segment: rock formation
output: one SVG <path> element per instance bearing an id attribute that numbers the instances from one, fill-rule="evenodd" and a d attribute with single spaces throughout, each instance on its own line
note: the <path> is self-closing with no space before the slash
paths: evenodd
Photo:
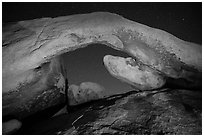
<path id="1" fill-rule="evenodd" d="M 82 83 L 78 86 L 73 84 L 69 86 L 68 95 L 67 99 L 68 97 L 69 105 L 72 106 L 77 105 L 91 101 L 103 98 L 104 96 L 104 94 L 105 88 L 100 85 L 96 83 L 90 82 L 84 82 Z"/>
<path id="2" fill-rule="evenodd" d="M 184 41 L 162 30 L 152 28 L 124 18 L 115 14 L 103 12 L 95 12 L 95 13 L 75 15 L 53 18 L 45 18 L 30 20 L 16 22 L 3 27 L 2 56 L 2 105 L 3 117 L 12 116 L 22 119 L 32 114 L 50 107 L 64 102 L 64 94 L 61 94 L 65 88 L 65 79 L 70 79 L 66 75 L 60 55 L 94 43 L 98 43 L 106 45 L 118 50 L 128 53 L 136 62 L 131 62 L 135 65 L 141 64 L 133 72 L 140 74 L 138 79 L 128 79 L 128 83 L 132 84 L 140 90 L 160 88 L 165 80 L 172 79 L 175 81 L 182 79 L 188 83 L 197 86 L 201 86 L 202 58 L 201 46 L 196 44 Z M 155 81 L 151 79 L 146 78 L 142 82 L 141 78 L 145 76 L 152 76 L 159 79 Z M 120 80 L 125 78 L 120 76 Z M 161 79 L 161 84 L 157 82 Z M 147 79 L 147 83 L 143 82 Z"/>
<path id="3" fill-rule="evenodd" d="M 202 97 L 200 96 L 200 92 L 196 91 L 184 90 L 175 90 L 163 89 L 161 90 L 157 90 L 140 92 L 138 93 L 134 91 L 124 94 L 116 95 L 94 102 L 92 102 L 82 106 L 75 106 L 73 111 L 67 114 L 57 116 L 47 120 L 37 122 L 32 124 L 28 123 L 29 126 L 25 126 L 25 128 L 22 128 L 19 134 L 33 134 L 40 135 L 57 134 L 64 135 L 62 134 L 73 135 L 79 135 L 83 134 L 88 135 L 103 135 L 107 134 L 122 135 L 128 134 L 126 135 L 145 135 L 154 134 L 161 135 L 165 134 L 176 135 L 191 135 L 202 134 L 202 114 L 201 116 L 202 108 Z"/>
<path id="4" fill-rule="evenodd" d="M 67 107 L 75 106 L 78 105 L 92 101 L 100 99 L 106 97 L 104 95 L 105 88 L 98 84 L 93 82 L 83 82 L 78 86 L 74 84 L 70 85 L 68 90 L 67 97 L 68 101 L 66 106 L 61 109 L 55 114 L 54 113 L 53 117 L 63 114 L 68 113 L 71 113 L 66 110 L 68 109 Z"/>
<path id="5" fill-rule="evenodd" d="M 137 89 L 142 90 L 151 90 L 153 89 L 162 87 L 165 84 L 165 80 L 161 74 L 160 74 L 155 70 L 142 64 L 135 61 L 131 58 L 127 58 L 125 59 L 121 57 L 117 57 L 109 55 L 106 55 L 104 58 L 104 64 L 109 72 L 110 72 L 110 74 L 124 82 L 128 83 Z"/>
<path id="6" fill-rule="evenodd" d="M 5 121 L 2 125 L 2 133 L 5 134 L 11 134 L 15 132 L 19 129 L 20 129 L 20 128 L 22 125 L 23 124 L 19 121 L 15 119 L 11 119 L 13 120 L 10 120 L 6 122 Z"/>

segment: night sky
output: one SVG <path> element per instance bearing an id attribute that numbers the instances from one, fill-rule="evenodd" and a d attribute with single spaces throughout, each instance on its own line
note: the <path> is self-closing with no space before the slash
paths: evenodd
<path id="1" fill-rule="evenodd" d="M 184 40 L 194 42 L 200 44 L 202 43 L 202 3 L 135 3 L 70 3 L 7 3 L 3 2 L 2 7 L 2 18 L 3 23 L 19 21 L 45 17 L 55 17 L 76 14 L 88 13 L 98 11 L 106 11 L 119 14 L 128 19 L 147 25 L 151 27 L 158 28 L 166 31 Z M 103 56 L 107 54 L 122 56 L 127 56 L 127 55 L 103 45 L 92 45 L 88 47 L 63 55 L 67 63 L 68 72 L 69 78 L 69 82 L 72 83 L 79 84 L 80 82 L 89 81 L 96 82 L 104 86 L 107 90 L 107 92 L 116 93 L 127 91 L 131 89 L 127 84 L 123 83 L 116 79 L 110 76 L 110 75 L 103 65 Z"/>

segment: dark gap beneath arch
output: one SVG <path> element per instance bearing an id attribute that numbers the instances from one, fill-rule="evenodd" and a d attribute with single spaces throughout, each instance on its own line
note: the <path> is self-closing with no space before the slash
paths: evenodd
<path id="1" fill-rule="evenodd" d="M 78 49 L 61 55 L 63 63 L 64 63 L 67 70 L 67 75 L 69 83 L 69 85 L 74 84 L 78 85 L 83 82 L 94 82 L 99 84 L 106 88 L 106 94 L 109 95 L 125 93 L 132 90 L 132 88 L 127 84 L 117 79 L 110 75 L 103 64 L 103 57 L 108 54 L 111 55 L 123 57 L 131 57 L 127 53 L 120 51 L 114 49 L 105 45 L 101 44 L 91 44 L 84 48 Z"/>

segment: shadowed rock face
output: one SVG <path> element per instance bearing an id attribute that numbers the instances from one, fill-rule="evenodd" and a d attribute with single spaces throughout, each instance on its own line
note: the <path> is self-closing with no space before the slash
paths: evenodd
<path id="1" fill-rule="evenodd" d="M 191 82 L 191 81 L 199 83 L 201 81 L 202 59 L 201 46 L 193 43 L 183 41 L 164 31 L 152 28 L 126 19 L 116 14 L 100 12 L 84 14 L 53 18 L 45 18 L 32 20 L 22 21 L 6 26 L 3 26 L 3 50 L 2 78 L 3 116 L 10 115 L 16 115 L 16 117 L 21 118 L 53 105 L 63 102 L 63 95 L 59 92 L 64 89 L 64 77 L 66 77 L 65 72 L 60 61 L 60 55 L 64 53 L 78 49 L 94 43 L 100 43 L 121 51 L 126 52 L 134 59 L 147 67 L 145 70 L 137 73 L 146 73 L 146 70 L 153 70 L 149 72 L 158 75 L 162 75 L 162 78 L 169 77 L 176 79 L 181 78 Z M 141 88 L 135 84 L 137 88 L 144 90 L 146 87 Z M 154 84 L 153 88 L 158 88 L 162 85 L 156 86 Z"/>
<path id="2" fill-rule="evenodd" d="M 135 135 L 147 135 L 151 134 L 158 135 L 168 134 L 175 135 L 191 135 L 202 134 L 202 117 L 201 113 L 202 105 L 202 99 L 200 94 L 201 92 L 192 91 L 188 90 L 171 90 L 164 89 L 160 90 L 155 90 L 149 93 L 146 91 L 138 93 L 134 91 L 124 94 L 116 95 L 93 102 L 87 103 L 80 106 L 76 106 L 67 114 L 60 115 L 43 121 L 29 123 L 20 129 L 18 134 L 22 134 L 29 135 L 27 134 L 46 135 L 53 134 L 82 135 L 80 134 L 91 135 L 112 134 L 116 135 L 120 134 Z"/>

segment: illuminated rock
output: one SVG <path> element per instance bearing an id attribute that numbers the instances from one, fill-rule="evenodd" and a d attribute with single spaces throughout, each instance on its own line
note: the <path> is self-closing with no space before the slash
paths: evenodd
<path id="1" fill-rule="evenodd" d="M 151 68 L 153 72 L 160 72 L 165 77 L 176 79 L 184 79 L 193 83 L 196 82 L 201 86 L 202 60 L 202 53 L 201 46 L 196 44 L 184 41 L 162 30 L 152 28 L 124 18 L 115 14 L 104 12 L 97 12 L 95 13 L 75 15 L 53 18 L 45 18 L 30 20 L 16 22 L 3 27 L 2 46 L 2 105 L 3 117 L 9 115 L 13 115 L 19 118 L 23 118 L 36 112 L 57 104 L 64 102 L 62 92 L 66 75 L 60 62 L 60 55 L 77 49 L 85 47 L 90 44 L 97 43 L 103 44 L 124 52 L 126 52 L 131 56 L 147 67 Z M 158 88 L 162 85 L 158 85 L 153 88 Z"/>
<path id="2" fill-rule="evenodd" d="M 105 88 L 100 85 L 96 83 L 90 82 L 84 82 L 79 85 L 80 86 L 75 85 L 71 85 L 69 86 L 68 95 L 69 105 L 72 106 L 80 104 L 91 101 L 103 98 L 104 96 L 104 94 Z"/>
<path id="3" fill-rule="evenodd" d="M 153 89 L 162 87 L 165 83 L 165 79 L 157 71 L 137 62 L 130 58 L 126 58 L 112 56 L 110 55 L 106 55 L 104 58 L 104 64 L 111 75 L 122 81 L 131 85 L 139 90 L 151 90 Z"/>

